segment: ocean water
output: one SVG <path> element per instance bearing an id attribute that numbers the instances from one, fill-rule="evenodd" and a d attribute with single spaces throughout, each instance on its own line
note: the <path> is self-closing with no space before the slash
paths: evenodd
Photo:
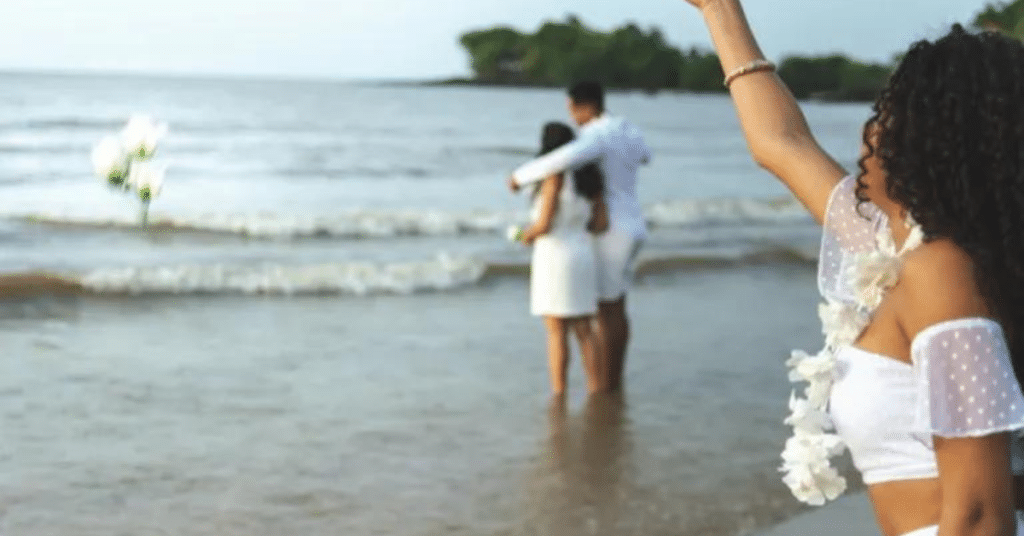
<path id="1" fill-rule="evenodd" d="M 504 176 L 536 151 L 541 123 L 565 118 L 564 99 L 560 91 L 370 86 L 322 82 L 205 80 L 4 75 L 0 90 L 0 273 L 53 272 L 96 293 L 225 294 L 375 293 L 449 289 L 479 283 L 492 265 L 525 264 L 529 252 L 501 240 L 507 225 L 526 221 L 526 201 L 505 191 Z M 612 94 L 609 109 L 631 119 L 644 129 L 656 157 L 640 178 L 642 199 L 653 230 L 648 256 L 678 259 L 734 258 L 771 251 L 788 251 L 813 258 L 816 228 L 778 183 L 756 167 L 747 154 L 729 100 L 719 96 Z M 138 202 L 92 178 L 88 151 L 102 135 L 113 133 L 135 112 L 150 114 L 170 124 L 170 135 L 158 151 L 170 169 L 163 194 L 151 206 L 151 229 L 140 232 Z M 868 112 L 863 105 L 807 105 L 807 113 L 824 146 L 853 170 L 859 129 Z"/>
<path id="2" fill-rule="evenodd" d="M 585 399 L 576 369 L 567 407 L 547 400 L 542 325 L 526 314 L 528 249 L 504 241 L 505 226 L 526 222 L 526 200 L 504 189 L 508 172 L 535 152 L 541 124 L 566 117 L 561 91 L 368 85 L 322 82 L 0 74 L 0 367 L 0 534 L 22 534 L 740 534 L 776 521 L 799 509 L 776 475 L 788 391 L 783 364 L 790 348 L 820 346 L 813 272 L 819 231 L 799 205 L 749 158 L 729 100 L 720 96 L 611 94 L 608 107 L 642 127 L 655 156 L 640 178 L 640 193 L 652 231 L 629 304 L 635 322 L 627 390 L 622 397 Z M 171 126 L 158 156 L 171 165 L 163 193 L 152 205 L 149 229 L 138 227 L 138 204 L 91 176 L 90 146 L 138 112 L 152 114 Z M 818 140 L 849 169 L 854 169 L 865 105 L 807 104 L 804 108 Z"/>

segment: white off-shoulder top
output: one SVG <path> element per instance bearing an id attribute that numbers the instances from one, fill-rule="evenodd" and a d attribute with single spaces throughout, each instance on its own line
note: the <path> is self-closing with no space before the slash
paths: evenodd
<path id="1" fill-rule="evenodd" d="M 829 413 L 838 434 L 845 443 L 866 484 L 898 480 L 935 477 L 938 473 L 931 437 L 974 437 L 1013 431 L 1014 471 L 1022 471 L 1020 431 L 1024 429 L 1024 395 L 1014 373 L 1004 333 L 998 322 L 985 318 L 961 318 L 931 325 L 913 337 L 910 364 L 847 344 L 835 350 L 834 381 L 829 401 Z M 819 287 L 826 300 L 853 302 L 856 298 L 853 286 L 845 276 L 857 255 L 892 246 L 879 243 L 880 231 L 887 233 L 886 216 L 872 203 L 861 204 L 859 213 L 854 192 L 856 180 L 849 176 L 834 189 L 826 215 L 819 268 Z"/>

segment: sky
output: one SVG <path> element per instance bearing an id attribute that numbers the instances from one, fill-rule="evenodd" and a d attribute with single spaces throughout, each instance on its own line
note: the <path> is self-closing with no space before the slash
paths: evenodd
<path id="1" fill-rule="evenodd" d="M 243 76 L 247 75 L 346 79 L 427 79 L 469 75 L 468 57 L 457 42 L 463 32 L 505 24 L 532 33 L 544 20 L 562 20 L 571 12 L 595 29 L 608 30 L 631 21 L 644 28 L 659 27 L 670 43 L 685 49 L 695 45 L 710 48 L 710 39 L 697 10 L 680 0 L 253 0 L 0 0 L 0 70 L 101 71 Z M 968 22 L 987 0 L 746 0 L 745 9 L 766 56 L 776 60 L 790 53 L 806 55 L 841 52 L 862 60 L 886 61 L 917 39 L 940 36 L 954 22 Z"/>

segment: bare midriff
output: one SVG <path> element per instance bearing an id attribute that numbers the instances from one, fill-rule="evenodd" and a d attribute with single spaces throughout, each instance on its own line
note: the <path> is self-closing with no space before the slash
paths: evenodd
<path id="1" fill-rule="evenodd" d="M 941 511 L 941 486 L 937 477 L 927 479 L 893 481 L 869 485 L 868 491 L 880 529 L 885 536 L 898 536 L 926 526 L 938 524 Z"/>
<path id="2" fill-rule="evenodd" d="M 941 511 L 941 490 L 939 478 L 925 479 L 894 481 L 870 485 L 868 491 L 880 529 L 885 536 L 898 536 L 924 527 L 938 524 Z M 1016 510 L 1024 510 L 1024 477 L 1019 476 L 1014 478 Z"/>

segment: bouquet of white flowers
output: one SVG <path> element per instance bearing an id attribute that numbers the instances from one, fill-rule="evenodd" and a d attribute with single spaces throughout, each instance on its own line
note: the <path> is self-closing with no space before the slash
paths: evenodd
<path id="1" fill-rule="evenodd" d="M 519 242 L 522 238 L 524 231 L 521 227 L 516 225 L 511 225 L 506 230 L 506 237 L 508 241 L 515 242 Z"/>
<path id="2" fill-rule="evenodd" d="M 159 123 L 147 116 L 137 115 L 132 117 L 118 135 L 104 137 L 93 148 L 92 159 L 95 175 L 113 188 L 132 193 L 138 197 L 141 203 L 141 223 L 144 228 L 148 222 L 148 212 L 151 201 L 160 193 L 167 165 L 158 165 L 151 161 L 156 151 L 159 140 L 167 134 L 167 124 Z"/>

